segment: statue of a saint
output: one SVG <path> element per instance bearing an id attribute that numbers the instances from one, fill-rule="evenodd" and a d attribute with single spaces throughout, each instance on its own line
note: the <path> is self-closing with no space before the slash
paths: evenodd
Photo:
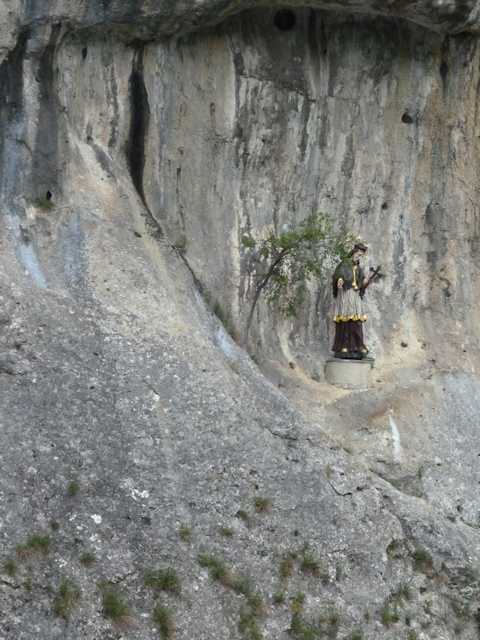
<path id="1" fill-rule="evenodd" d="M 371 270 L 371 277 L 366 277 L 360 263 L 367 253 L 367 246 L 359 241 L 351 251 L 348 257 L 339 264 L 334 272 L 332 284 L 335 301 L 334 317 L 335 327 L 335 337 L 333 347 L 335 357 L 347 359 L 361 359 L 367 357 L 368 349 L 364 343 L 363 324 L 367 319 L 363 306 L 363 297 L 366 289 L 373 279 L 381 276 L 380 267 Z"/>

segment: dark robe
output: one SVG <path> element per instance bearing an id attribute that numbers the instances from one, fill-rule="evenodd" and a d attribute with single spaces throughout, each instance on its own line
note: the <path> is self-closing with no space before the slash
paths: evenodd
<path id="1" fill-rule="evenodd" d="M 335 270 L 332 281 L 335 304 L 335 311 L 334 320 L 336 329 L 334 343 L 332 349 L 337 357 L 355 359 L 365 357 L 368 351 L 364 343 L 363 332 L 363 323 L 367 318 L 363 311 L 362 298 L 362 284 L 365 276 L 363 270 L 349 258 L 340 263 Z M 338 283 L 339 278 L 343 278 L 343 287 L 339 290 Z"/>

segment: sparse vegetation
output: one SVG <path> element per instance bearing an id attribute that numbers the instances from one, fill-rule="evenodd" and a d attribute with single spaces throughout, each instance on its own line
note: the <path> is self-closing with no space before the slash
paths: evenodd
<path id="1" fill-rule="evenodd" d="M 305 595 L 303 592 L 299 592 L 292 597 L 290 607 L 292 614 L 299 614 L 303 612 L 303 608 L 305 600 Z"/>
<path id="2" fill-rule="evenodd" d="M 285 602 L 285 592 L 283 591 L 278 591 L 273 594 L 273 603 L 277 605 L 282 604 Z"/>
<path id="3" fill-rule="evenodd" d="M 269 498 L 263 497 L 259 497 L 257 496 L 254 501 L 255 509 L 257 513 L 266 513 L 270 511 L 272 506 L 272 502 Z"/>
<path id="4" fill-rule="evenodd" d="M 412 555 L 414 563 L 414 570 L 424 573 L 430 573 L 433 568 L 433 560 L 431 556 L 427 550 L 421 547 L 417 547 L 414 551 Z"/>
<path id="5" fill-rule="evenodd" d="M 53 604 L 53 610 L 55 615 L 69 621 L 70 616 L 77 605 L 80 598 L 80 591 L 77 585 L 71 580 L 67 579 L 63 579 L 60 584 Z"/>
<path id="6" fill-rule="evenodd" d="M 220 526 L 220 533 L 223 537 L 230 538 L 234 536 L 234 530 L 231 528 L 222 526 L 221 528 Z"/>
<path id="7" fill-rule="evenodd" d="M 207 568 L 211 579 L 220 583 L 227 587 L 232 587 L 233 583 L 233 577 L 230 571 L 224 561 L 210 554 L 203 553 L 198 556 L 198 562 L 203 568 Z"/>
<path id="8" fill-rule="evenodd" d="M 34 206 L 39 209 L 46 211 L 53 209 L 55 206 L 52 200 L 46 197 L 38 197 L 33 203 Z"/>
<path id="9" fill-rule="evenodd" d="M 167 607 L 156 604 L 152 614 L 153 621 L 163 640 L 173 640 L 175 633 L 175 626 L 172 612 Z"/>
<path id="10" fill-rule="evenodd" d="M 73 497 L 77 496 L 80 490 L 80 485 L 78 481 L 77 480 L 73 480 L 68 484 L 67 489 L 67 494 L 69 497 Z"/>
<path id="11" fill-rule="evenodd" d="M 101 586 L 102 596 L 102 612 L 105 617 L 118 624 L 126 623 L 130 615 L 130 609 L 124 597 L 116 591 L 113 585 L 103 583 Z"/>
<path id="12" fill-rule="evenodd" d="M 281 560 L 279 570 L 280 578 L 284 581 L 291 577 L 293 573 L 294 567 L 294 557 L 290 554 L 289 554 Z"/>
<path id="13" fill-rule="evenodd" d="M 407 635 L 407 640 L 418 640 L 418 635 L 415 630 L 410 630 Z"/>
<path id="14" fill-rule="evenodd" d="M 80 562 L 83 566 L 88 567 L 89 567 L 93 566 L 96 562 L 96 557 L 94 553 L 92 552 L 84 552 L 80 557 Z"/>
<path id="15" fill-rule="evenodd" d="M 248 527 L 250 527 L 252 523 L 250 515 L 244 510 L 243 511 L 242 509 L 237 511 L 236 516 L 237 517 L 243 521 Z"/>
<path id="16" fill-rule="evenodd" d="M 311 550 L 307 547 L 305 547 L 302 552 L 301 560 L 300 565 L 300 570 L 304 573 L 310 574 L 316 576 L 320 575 L 320 564 L 319 562 Z"/>
<path id="17" fill-rule="evenodd" d="M 14 577 L 16 575 L 17 571 L 17 565 L 15 561 L 13 559 L 9 558 L 4 563 L 3 568 L 3 572 L 10 577 Z"/>
<path id="18" fill-rule="evenodd" d="M 387 600 L 383 607 L 381 611 L 381 621 L 384 626 L 389 627 L 393 624 L 398 622 L 400 619 L 397 607 L 389 601 Z"/>
<path id="19" fill-rule="evenodd" d="M 190 542 L 192 537 L 192 528 L 185 524 L 180 526 L 179 531 L 178 531 L 180 539 L 185 542 Z"/>
<path id="20" fill-rule="evenodd" d="M 338 633 L 340 622 L 340 616 L 337 610 L 333 607 L 329 607 L 320 614 L 319 619 L 319 628 L 321 632 L 329 638 L 336 638 Z"/>
<path id="21" fill-rule="evenodd" d="M 289 631 L 292 637 L 296 640 L 315 640 L 320 637 L 319 634 L 319 630 L 315 626 L 310 623 L 306 622 L 299 613 L 294 612 L 292 615 L 290 627 Z"/>
<path id="22" fill-rule="evenodd" d="M 144 582 L 145 586 L 158 591 L 164 591 L 179 595 L 181 590 L 180 581 L 175 569 L 169 567 L 165 568 L 157 569 L 147 571 L 144 576 Z"/>
<path id="23" fill-rule="evenodd" d="M 51 540 L 49 535 L 34 534 L 27 539 L 26 543 L 20 544 L 16 546 L 16 552 L 19 557 L 24 557 L 36 554 L 46 555 L 49 553 L 50 549 Z"/>
<path id="24" fill-rule="evenodd" d="M 364 640 L 364 636 L 362 631 L 359 629 L 355 629 L 350 636 L 350 640 Z"/>
<path id="25" fill-rule="evenodd" d="M 248 607 L 242 606 L 240 613 L 238 628 L 243 638 L 247 640 L 261 640 L 263 636 L 262 636 L 255 613 Z"/>

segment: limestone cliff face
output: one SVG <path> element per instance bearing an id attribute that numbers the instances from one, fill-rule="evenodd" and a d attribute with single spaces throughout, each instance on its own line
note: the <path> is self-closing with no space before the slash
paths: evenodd
<path id="1" fill-rule="evenodd" d="M 156 602 L 169 606 L 181 639 L 322 637 L 356 638 L 477 638 L 479 581 L 478 486 L 478 281 L 480 161 L 478 2 L 292 2 L 285 20 L 274 2 L 201 1 L 197 2 L 10 2 L 0 7 L 0 261 L 0 370 L 1 560 L 11 559 L 0 580 L 1 635 L 5 638 L 158 638 L 152 615 Z M 215 308 L 233 334 L 241 338 L 248 310 L 250 285 L 239 240 L 246 230 L 257 236 L 318 210 L 326 211 L 370 242 L 372 263 L 380 262 L 389 276 L 369 294 L 370 341 L 377 357 L 374 387 L 368 394 L 346 394 L 323 385 L 321 366 L 330 344 L 329 295 L 324 286 L 313 284 L 300 318 L 288 324 L 261 303 L 248 344 L 279 391 L 259 370 L 208 309 Z M 180 595 L 153 592 L 143 583 L 146 570 L 174 565 L 182 585 Z M 102 579 L 129 601 L 130 614 L 119 631 L 102 608 Z M 229 578 L 212 582 L 197 560 L 202 552 L 224 559 L 233 576 L 251 576 L 250 588 Z M 62 578 L 73 580 L 83 595 L 62 618 L 55 604 Z M 51 536 L 48 554 L 20 546 L 36 533 Z M 306 594 L 301 614 L 292 620 L 291 603 L 299 592 Z M 290 556 L 292 575 L 280 577 L 280 561 Z M 97 562 L 88 569 L 80 561 L 84 552 L 94 552 Z M 254 605 L 257 591 L 264 601 L 262 614 Z"/>

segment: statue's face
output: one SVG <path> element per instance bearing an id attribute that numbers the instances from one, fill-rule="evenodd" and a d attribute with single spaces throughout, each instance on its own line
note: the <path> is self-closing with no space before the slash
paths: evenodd
<path id="1" fill-rule="evenodd" d="M 360 262 L 362 261 L 364 257 L 366 252 L 360 251 L 356 251 L 353 255 L 353 261 L 356 262 Z"/>

